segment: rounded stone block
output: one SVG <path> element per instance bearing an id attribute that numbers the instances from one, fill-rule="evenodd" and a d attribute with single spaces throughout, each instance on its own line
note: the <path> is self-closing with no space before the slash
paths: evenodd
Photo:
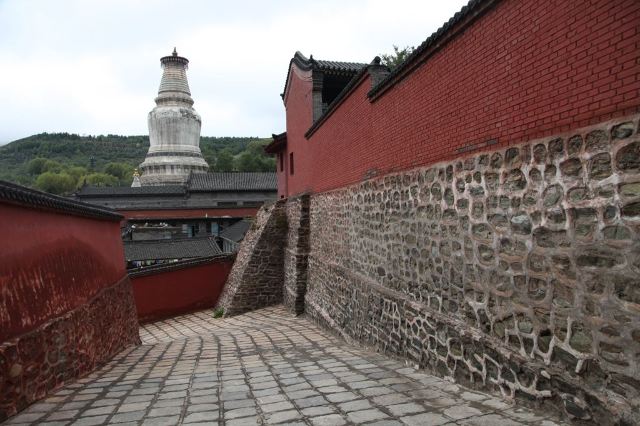
<path id="1" fill-rule="evenodd" d="M 616 163 L 616 167 L 623 172 L 628 173 L 636 173 L 640 172 L 640 142 L 634 142 L 620 149 L 617 153 L 615 159 Z"/>

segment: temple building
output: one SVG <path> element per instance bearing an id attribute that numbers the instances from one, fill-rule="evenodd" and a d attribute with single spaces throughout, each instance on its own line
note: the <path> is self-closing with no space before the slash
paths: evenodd
<path id="1" fill-rule="evenodd" d="M 140 185 L 145 186 L 172 185 L 185 183 L 191 172 L 196 173 L 206 173 L 209 167 L 201 153 L 199 145 L 200 140 L 201 118 L 192 106 L 194 102 L 191 96 L 186 74 L 186 70 L 189 62 L 186 58 L 179 56 L 175 48 L 172 55 L 161 58 L 163 73 L 158 94 L 155 100 L 157 106 L 148 114 L 148 121 L 150 145 L 145 161 L 140 165 Z"/>
<path id="2" fill-rule="evenodd" d="M 220 232 L 244 218 L 255 216 L 259 208 L 265 203 L 276 199 L 277 190 L 276 175 L 271 172 L 250 172 L 196 173 L 192 172 L 183 185 L 173 185 L 130 187 L 104 187 L 84 186 L 77 191 L 74 198 L 80 201 L 115 210 L 123 215 L 122 230 L 124 240 L 160 240 L 212 236 L 218 236 Z"/>

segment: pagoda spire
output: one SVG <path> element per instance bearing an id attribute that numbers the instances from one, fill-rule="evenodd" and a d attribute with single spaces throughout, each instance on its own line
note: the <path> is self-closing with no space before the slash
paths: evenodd
<path id="1" fill-rule="evenodd" d="M 155 101 L 157 105 L 172 103 L 173 104 L 187 104 L 190 106 L 194 104 L 190 91 L 186 74 L 189 62 L 187 58 L 178 56 L 175 46 L 172 55 L 163 57 L 160 59 L 163 70 L 163 73 L 157 97 Z"/>

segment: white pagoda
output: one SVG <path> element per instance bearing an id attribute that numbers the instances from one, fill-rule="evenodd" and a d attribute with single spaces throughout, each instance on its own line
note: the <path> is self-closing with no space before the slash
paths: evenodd
<path id="1" fill-rule="evenodd" d="M 192 106 L 194 102 L 189 89 L 186 72 L 189 62 L 186 58 L 179 56 L 175 48 L 172 55 L 161 58 L 163 73 L 158 94 L 155 100 L 157 106 L 148 114 L 148 120 L 150 147 L 144 162 L 139 166 L 141 186 L 184 184 L 191 172 L 198 173 L 206 173 L 209 167 L 202 155 L 199 147 L 201 123 L 201 118 Z"/>

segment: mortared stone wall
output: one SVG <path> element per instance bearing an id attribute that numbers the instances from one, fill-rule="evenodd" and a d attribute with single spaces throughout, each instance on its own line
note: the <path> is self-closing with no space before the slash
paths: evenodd
<path id="1" fill-rule="evenodd" d="M 287 220 L 284 200 L 263 205 L 256 216 L 253 223 L 242 241 L 234 263 L 217 305 L 224 309 L 224 316 L 229 317 L 260 308 L 282 303 L 283 297 L 284 263 L 284 249 L 287 232 Z"/>
<path id="2" fill-rule="evenodd" d="M 462 383 L 496 391 L 509 398 L 562 411 L 574 420 L 604 424 L 639 422 L 640 394 L 640 140 L 637 115 L 497 150 L 468 155 L 452 161 L 372 179 L 334 191 L 310 196 L 310 243 L 305 312 L 320 323 L 350 338 Z"/>

